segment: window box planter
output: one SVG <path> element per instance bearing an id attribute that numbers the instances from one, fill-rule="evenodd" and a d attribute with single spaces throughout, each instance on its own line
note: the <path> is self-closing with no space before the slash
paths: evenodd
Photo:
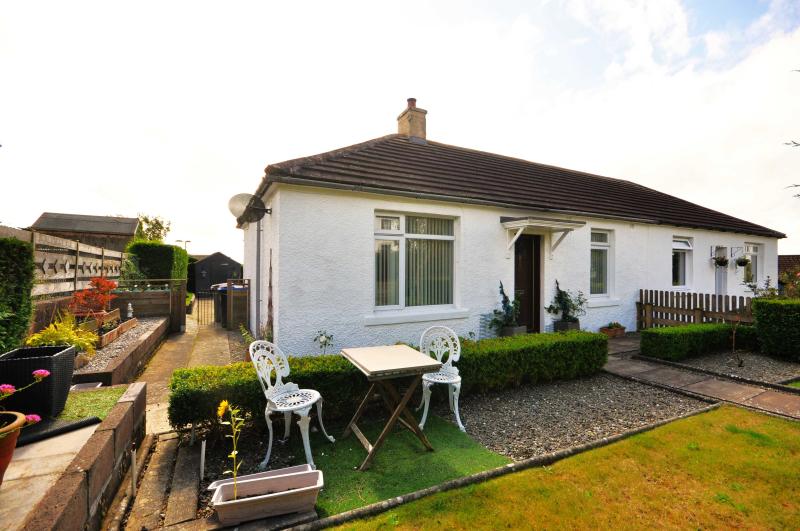
<path id="1" fill-rule="evenodd" d="M 122 322 L 115 328 L 100 336 L 97 343 L 97 348 L 103 348 L 115 340 L 121 335 L 138 325 L 138 322 L 136 318 L 132 318 L 123 322 Z"/>
<path id="2" fill-rule="evenodd" d="M 567 331 L 574 330 L 580 330 L 580 324 L 579 320 L 571 321 L 567 321 L 559 320 L 553 322 L 554 331 L 557 332 Z"/>
<path id="3" fill-rule="evenodd" d="M 25 415 L 19 412 L 7 411 L 0 411 L 0 425 L 7 424 L 0 429 L 0 485 L 2 485 L 3 478 L 13 456 L 17 440 L 20 434 L 20 430 L 26 423 Z"/>
<path id="4" fill-rule="evenodd" d="M 625 327 L 602 327 L 598 330 L 609 338 L 615 338 L 624 336 L 626 330 Z"/>
<path id="5" fill-rule="evenodd" d="M 504 337 L 520 335 L 527 333 L 527 329 L 524 325 L 522 326 L 515 326 L 511 327 L 509 326 L 500 328 L 499 337 Z"/>
<path id="6" fill-rule="evenodd" d="M 63 410 L 71 383 L 76 352 L 72 345 L 19 348 L 0 355 L 0 373 L 4 382 L 20 387 L 30 384 L 33 370 L 44 369 L 50 371 L 50 376 L 24 393 L 8 397 L 3 404 L 7 409 L 36 413 L 44 417 L 55 417 Z"/>
<path id="7" fill-rule="evenodd" d="M 237 491 L 238 499 L 233 500 L 233 479 L 227 479 L 212 483 L 208 488 L 215 491 L 211 500 L 221 524 L 229 526 L 238 524 L 242 522 L 298 512 L 308 512 L 314 509 L 318 495 L 324 484 L 322 471 L 312 470 L 309 465 L 302 466 L 237 477 Z"/>
<path id="8" fill-rule="evenodd" d="M 92 312 L 93 311 L 79 312 L 73 312 L 77 320 L 85 319 L 84 325 L 90 330 L 97 330 L 104 323 L 108 321 L 119 320 L 121 319 L 119 307 L 110 311 Z"/>

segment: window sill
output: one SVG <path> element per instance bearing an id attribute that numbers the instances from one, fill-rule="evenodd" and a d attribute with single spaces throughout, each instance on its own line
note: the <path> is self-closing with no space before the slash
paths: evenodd
<path id="1" fill-rule="evenodd" d="M 597 298 L 589 298 L 587 302 L 587 307 L 591 308 L 595 308 L 617 306 L 621 305 L 621 301 L 619 298 L 605 297 L 599 297 Z"/>
<path id="2" fill-rule="evenodd" d="M 408 309 L 391 310 L 378 310 L 364 317 L 365 326 L 420 322 L 466 318 L 469 314 L 469 309 L 457 308 L 449 308 L 425 310 Z"/>

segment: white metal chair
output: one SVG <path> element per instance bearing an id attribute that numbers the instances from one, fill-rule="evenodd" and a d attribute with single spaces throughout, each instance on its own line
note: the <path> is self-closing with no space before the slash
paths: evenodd
<path id="1" fill-rule="evenodd" d="M 423 391 L 422 401 L 417 410 L 424 408 L 423 415 L 419 425 L 422 430 L 428 414 L 431 391 L 431 387 L 435 384 L 448 384 L 450 410 L 454 412 L 459 429 L 465 432 L 465 428 L 461 422 L 458 405 L 461 383 L 461 378 L 457 368 L 452 364 L 460 359 L 460 341 L 454 331 L 444 326 L 433 326 L 424 331 L 421 337 L 419 350 L 424 354 L 431 355 L 443 364 L 438 372 L 425 374 L 422 379 Z"/>
<path id="2" fill-rule="evenodd" d="M 309 440 L 310 410 L 316 404 L 318 420 L 323 433 L 328 440 L 335 443 L 335 439 L 327 434 L 322 420 L 322 397 L 317 391 L 310 389 L 300 389 L 298 385 L 290 382 L 283 382 L 283 378 L 288 377 L 290 373 L 290 368 L 286 357 L 276 345 L 268 341 L 258 340 L 250 344 L 249 351 L 267 402 L 265 417 L 269 433 L 269 442 L 266 456 L 260 464 L 261 469 L 266 468 L 270 458 L 273 439 L 273 429 L 270 415 L 275 412 L 283 412 L 285 424 L 284 440 L 289 439 L 292 414 L 296 413 L 300 418 L 297 423 L 300 428 L 307 461 L 312 468 L 316 468 L 311 453 Z M 275 380 L 273 384 L 273 372 Z"/>

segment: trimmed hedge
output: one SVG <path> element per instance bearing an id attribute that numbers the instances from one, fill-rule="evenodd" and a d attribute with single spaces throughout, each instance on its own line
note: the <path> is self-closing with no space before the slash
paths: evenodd
<path id="1" fill-rule="evenodd" d="M 504 389 L 526 383 L 576 378 L 593 374 L 601 370 L 607 360 L 607 336 L 600 334 L 574 331 L 565 333 L 527 335 L 476 341 L 462 340 L 462 354 L 457 366 L 462 377 L 462 393 L 481 392 Z M 226 399 L 239 406 L 262 424 L 266 402 L 251 363 L 236 363 L 224 367 L 207 366 L 175 370 L 170 383 L 169 420 L 175 428 L 216 422 L 216 408 L 221 400 Z M 288 379 L 303 388 L 317 389 L 324 398 L 324 419 L 349 419 L 366 393 L 368 383 L 359 370 L 339 355 L 289 357 L 291 373 Z"/>
<path id="2" fill-rule="evenodd" d="M 139 270 L 147 279 L 187 279 L 188 253 L 181 247 L 148 241 L 138 241 L 130 244 L 125 251 L 136 257 L 136 262 Z"/>
<path id="3" fill-rule="evenodd" d="M 32 314 L 31 292 L 34 278 L 34 264 L 33 249 L 30 243 L 12 238 L 0 238 L 0 296 L 0 354 L 19 347 L 28 331 Z"/>
<path id="4" fill-rule="evenodd" d="M 763 352 L 769 355 L 800 361 L 800 299 L 754 299 L 753 304 L 753 312 L 755 319 L 755 327 L 758 333 Z"/>
<path id="5" fill-rule="evenodd" d="M 675 361 L 679 361 L 688 357 L 732 349 L 732 342 L 733 326 L 729 324 L 705 323 L 642 330 L 640 347 L 642 355 L 657 358 Z M 756 331 L 754 327 L 739 325 L 736 332 L 736 349 L 757 350 L 758 346 Z"/>

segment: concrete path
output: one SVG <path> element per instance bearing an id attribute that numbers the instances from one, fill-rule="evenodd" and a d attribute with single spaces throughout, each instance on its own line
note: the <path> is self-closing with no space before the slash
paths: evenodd
<path id="1" fill-rule="evenodd" d="M 203 365 L 225 365 L 232 362 L 227 331 L 219 326 L 211 325 L 199 325 L 193 315 L 187 315 L 186 330 L 184 334 L 171 334 L 161 345 L 137 381 L 147 382 L 148 387 L 147 398 L 147 433 L 160 434 L 171 430 L 167 417 L 169 394 L 169 382 L 174 369 Z"/>
<path id="2" fill-rule="evenodd" d="M 766 386 L 753 385 L 686 369 L 677 368 L 654 362 L 630 359 L 630 355 L 638 352 L 638 338 L 628 336 L 624 338 L 609 340 L 609 359 L 604 368 L 607 372 L 623 377 L 685 391 L 717 400 L 721 400 L 791 417 L 800 420 L 800 395 L 776 390 Z"/>

